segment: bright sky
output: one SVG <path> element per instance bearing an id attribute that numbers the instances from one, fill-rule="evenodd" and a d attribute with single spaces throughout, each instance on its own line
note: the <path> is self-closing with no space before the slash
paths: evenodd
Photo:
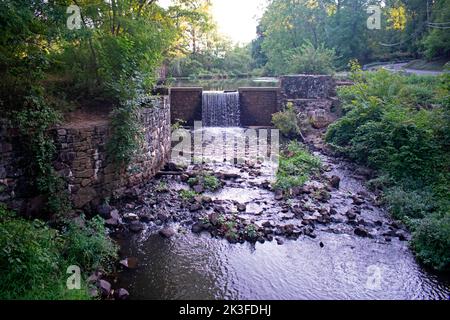
<path id="1" fill-rule="evenodd" d="M 264 11 L 267 0 L 212 0 L 213 6 L 213 15 L 219 27 L 219 31 L 224 35 L 229 37 L 232 41 L 242 43 L 247 43 L 256 38 L 257 19 L 261 17 Z M 167 7 L 171 0 L 159 0 L 160 6 Z"/>

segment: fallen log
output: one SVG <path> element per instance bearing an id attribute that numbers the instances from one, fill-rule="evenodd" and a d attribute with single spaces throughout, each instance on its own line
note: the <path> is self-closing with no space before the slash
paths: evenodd
<path id="1" fill-rule="evenodd" d="M 161 171 L 156 174 L 156 177 L 167 176 L 179 176 L 183 174 L 185 172 L 173 171 Z"/>

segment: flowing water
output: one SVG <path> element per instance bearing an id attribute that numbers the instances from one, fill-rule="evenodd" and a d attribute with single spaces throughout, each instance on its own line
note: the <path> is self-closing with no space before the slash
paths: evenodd
<path id="1" fill-rule="evenodd" d="M 317 238 L 302 236 L 296 240 L 286 240 L 282 246 L 275 241 L 255 244 L 230 244 L 225 240 L 213 238 L 207 233 L 196 235 L 181 222 L 173 223 L 172 227 L 180 232 L 169 240 L 157 234 L 157 228 L 150 227 L 145 233 L 122 241 L 122 254 L 126 257 L 133 256 L 139 258 L 139 267 L 135 270 L 124 270 L 119 277 L 119 285 L 129 289 L 132 299 L 245 299 L 393 299 L 450 299 L 450 281 L 426 272 L 416 261 L 406 242 L 393 237 L 388 242 L 379 234 L 389 225 L 390 219 L 384 209 L 369 201 L 364 205 L 361 215 L 372 227 L 373 238 L 363 238 L 355 235 L 352 226 L 337 222 L 330 225 L 318 225 L 315 231 Z M 273 193 L 258 186 L 259 182 L 273 177 L 275 170 L 262 164 L 261 176 L 253 176 L 228 164 L 218 162 L 210 165 L 214 172 L 242 172 L 242 178 L 228 184 L 220 191 L 209 194 L 213 199 L 222 201 L 235 200 L 248 205 L 247 215 L 258 223 L 269 220 L 279 224 L 290 218 L 289 223 L 295 223 L 294 218 L 277 207 Z M 354 174 L 350 165 L 321 154 L 317 154 L 329 168 L 327 175 L 338 175 L 341 179 L 341 188 L 331 193 L 330 205 L 339 206 L 341 212 L 350 205 L 348 195 L 365 192 L 368 198 L 374 197 L 364 186 L 363 180 Z M 241 129 L 224 129 L 206 128 L 212 131 L 223 130 L 231 136 L 243 134 Z M 179 181 L 169 181 L 169 190 L 183 188 Z M 384 227 L 375 227 L 372 221 L 379 221 Z"/>
<path id="2" fill-rule="evenodd" d="M 240 117 L 239 92 L 204 91 L 202 101 L 202 115 L 203 125 L 207 127 L 236 127 L 240 126 Z"/>

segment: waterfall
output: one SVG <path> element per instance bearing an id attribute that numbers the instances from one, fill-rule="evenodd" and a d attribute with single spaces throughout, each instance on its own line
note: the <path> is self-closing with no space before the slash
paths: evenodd
<path id="1" fill-rule="evenodd" d="M 239 92 L 206 91 L 203 94 L 202 120 L 205 127 L 236 127 L 240 126 L 240 117 Z"/>

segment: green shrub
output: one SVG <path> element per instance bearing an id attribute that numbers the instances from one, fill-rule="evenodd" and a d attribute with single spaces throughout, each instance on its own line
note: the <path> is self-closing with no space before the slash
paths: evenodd
<path id="1" fill-rule="evenodd" d="M 70 223 L 63 235 L 65 245 L 63 252 L 65 258 L 68 263 L 72 265 L 77 265 L 83 268 L 84 271 L 89 272 L 102 268 L 106 271 L 110 271 L 111 263 L 114 262 L 117 257 L 117 252 L 118 248 L 110 239 L 104 226 L 104 220 L 98 216 L 86 222 L 84 226 L 80 226 L 74 223 Z"/>
<path id="2" fill-rule="evenodd" d="M 351 89 L 346 88 L 346 94 L 341 98 L 348 111 L 345 116 L 329 127 L 326 137 L 327 142 L 341 152 L 360 163 L 381 171 L 388 174 L 398 180 L 408 179 L 414 183 L 430 183 L 436 179 L 437 167 L 444 171 L 445 166 L 449 163 L 444 143 L 448 137 L 448 123 L 446 119 L 450 110 L 444 107 L 443 88 L 438 80 L 422 79 L 415 77 L 401 77 L 380 72 L 373 75 L 366 75 L 363 80 Z M 403 89 L 411 90 L 420 87 L 418 83 L 425 83 L 428 87 L 427 91 L 432 90 L 434 107 L 430 109 L 415 108 L 410 104 L 413 100 L 409 94 L 405 98 Z"/>
<path id="3" fill-rule="evenodd" d="M 422 220 L 420 222 L 413 234 L 412 244 L 419 259 L 425 263 L 434 267 L 435 269 L 443 271 L 450 269 L 450 215 L 447 211 L 443 217 L 436 215 L 429 216 Z"/>
<path id="4" fill-rule="evenodd" d="M 48 227 L 41 221 L 29 221 L 16 217 L 1 207 L 0 212 L 0 254 L 0 299 L 48 300 L 67 299 L 89 299 L 86 283 L 82 283 L 82 290 L 68 290 L 66 286 L 67 275 L 65 271 L 69 264 L 61 257 L 61 251 L 64 245 L 64 241 L 59 232 Z"/>
<path id="5" fill-rule="evenodd" d="M 322 44 L 316 48 L 312 43 L 308 41 L 300 47 L 293 49 L 287 61 L 288 71 L 290 73 L 297 74 L 301 73 L 306 74 L 332 74 L 336 68 L 334 66 L 336 58 L 335 51 L 327 48 Z"/>
<path id="6" fill-rule="evenodd" d="M 3 208 L 0 219 L 0 245 L 2 249 L 0 252 L 0 299 L 17 299 L 29 297 L 39 297 L 39 291 L 42 290 L 42 296 L 48 295 L 50 296 L 61 293 L 58 282 L 61 278 L 61 263 L 59 253 L 62 246 L 61 240 L 57 232 L 48 228 L 42 223 L 36 221 L 31 222 L 15 218 L 12 214 L 6 213 Z"/>
<path id="7" fill-rule="evenodd" d="M 186 201 L 189 201 L 196 197 L 198 194 L 195 192 L 191 190 L 182 190 L 179 192 L 182 199 Z"/>
<path id="8" fill-rule="evenodd" d="M 285 110 L 279 112 L 272 115 L 272 122 L 277 129 L 287 138 L 296 138 L 301 132 L 298 124 L 297 115 L 293 103 L 289 102 L 286 106 Z"/>
<path id="9" fill-rule="evenodd" d="M 415 246 L 419 258 L 434 267 L 445 268 L 444 260 L 449 258 L 437 243 L 448 231 L 446 219 L 437 219 L 436 214 L 448 212 L 450 195 L 448 188 L 450 184 L 450 155 L 449 151 L 450 131 L 449 74 L 438 77 L 402 76 L 381 71 L 374 73 L 353 72 L 356 85 L 338 91 L 344 106 L 345 115 L 330 127 L 326 135 L 326 141 L 339 152 L 359 163 L 377 170 L 382 179 L 375 179 L 371 184 L 384 190 L 384 198 L 394 218 L 403 220 L 411 226 L 419 225 L 414 241 L 421 244 Z M 426 234 L 433 231 L 437 234 Z"/>
<path id="10" fill-rule="evenodd" d="M 297 141 L 292 141 L 288 146 L 284 154 L 281 154 L 279 162 L 279 167 L 277 171 L 276 180 L 274 187 L 277 189 L 287 190 L 302 185 L 309 180 L 311 176 L 318 173 L 321 167 L 321 160 L 312 155 L 301 145 Z"/>
<path id="11" fill-rule="evenodd" d="M 218 190 L 222 185 L 220 180 L 217 177 L 206 172 L 201 172 L 195 177 L 191 178 L 188 180 L 188 184 L 192 187 L 197 185 L 201 185 L 205 190 L 208 190 L 213 192 Z"/>
<path id="12" fill-rule="evenodd" d="M 111 126 L 112 134 L 107 146 L 108 155 L 117 166 L 125 166 L 129 164 L 138 152 L 144 139 L 143 133 L 143 129 L 140 124 L 140 119 L 139 106 L 135 100 L 130 100 L 114 109 L 111 115 Z"/>
<path id="13" fill-rule="evenodd" d="M 46 210 L 48 213 L 61 215 L 68 211 L 70 207 L 70 203 L 63 179 L 55 171 L 52 164 L 56 150 L 54 143 L 49 131 L 49 129 L 59 122 L 61 117 L 54 109 L 50 108 L 41 96 L 39 94 L 25 97 L 24 108 L 15 114 L 15 122 L 19 129 L 22 136 L 29 161 L 25 164 L 25 168 L 32 179 L 33 192 L 46 196 Z"/>
<path id="14" fill-rule="evenodd" d="M 396 219 L 402 219 L 406 218 L 417 219 L 423 218 L 436 209 L 436 205 L 433 199 L 433 194 L 428 190 L 418 190 L 406 191 L 401 187 L 398 186 L 387 189 L 384 195 L 384 199 L 392 216 Z"/>
<path id="15" fill-rule="evenodd" d="M 111 259 L 116 257 L 116 247 L 106 235 L 103 228 L 103 222 L 99 219 L 95 219 L 87 223 L 87 228 L 77 227 L 71 224 L 65 233 L 49 227 L 43 222 L 38 220 L 30 221 L 23 219 L 8 211 L 0 205 L 0 299 L 49 300 L 90 299 L 85 275 L 96 268 L 103 268 Z M 80 267 L 82 272 L 82 290 L 68 290 L 66 286 L 68 275 L 65 270 L 71 265 L 76 265 Z"/>
<path id="16" fill-rule="evenodd" d="M 206 189 L 211 191 L 215 191 L 219 189 L 221 187 L 221 183 L 219 179 L 216 177 L 212 175 L 207 175 L 203 176 L 203 184 Z"/>

